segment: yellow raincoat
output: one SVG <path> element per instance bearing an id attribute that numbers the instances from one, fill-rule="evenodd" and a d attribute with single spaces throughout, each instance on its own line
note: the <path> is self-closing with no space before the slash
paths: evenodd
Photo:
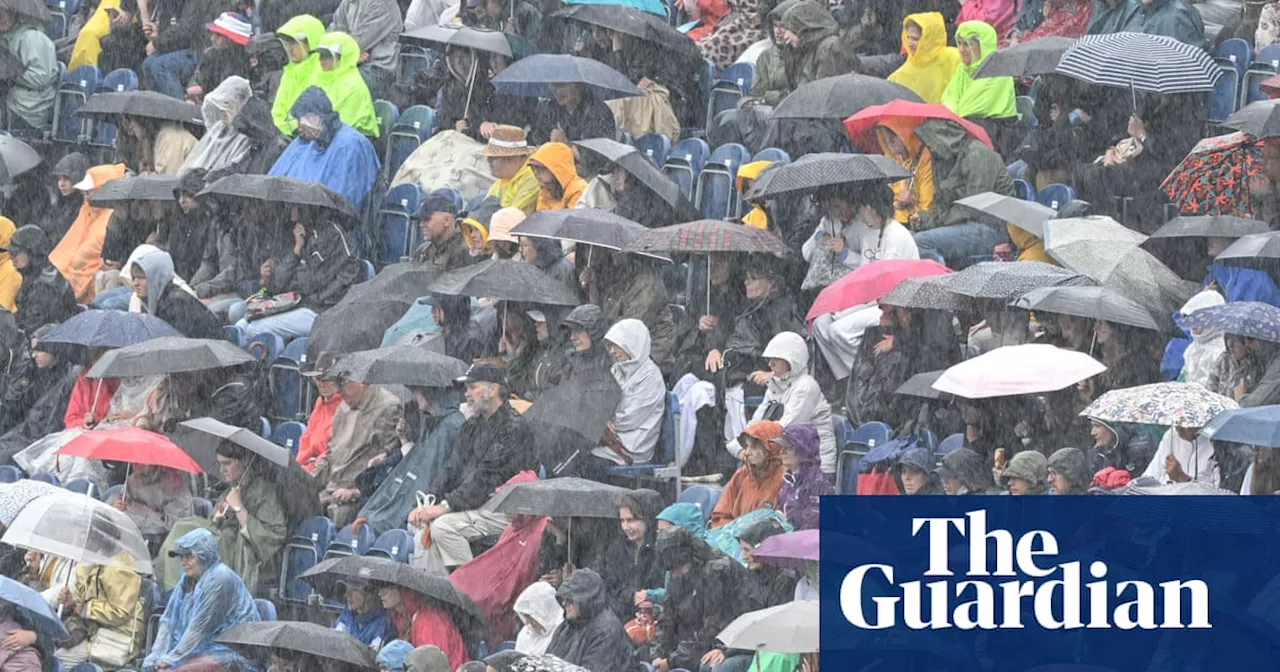
<path id="1" fill-rule="evenodd" d="M 291 135 L 297 123 L 290 116 L 290 110 L 300 95 L 314 83 L 316 74 L 320 71 L 319 58 L 315 51 L 322 41 L 326 31 L 324 24 L 317 18 L 305 14 L 292 17 L 275 32 L 278 35 L 300 41 L 305 39 L 311 53 L 300 62 L 285 64 L 272 106 L 272 118 L 280 132 L 287 136 Z"/>
<path id="2" fill-rule="evenodd" d="M 876 137 L 883 154 L 913 174 L 911 179 L 897 181 L 890 184 L 895 196 L 895 203 L 906 201 L 914 202 L 914 207 L 904 208 L 895 206 L 894 219 L 901 223 L 907 223 L 912 214 L 928 211 L 932 206 L 934 198 L 934 188 L 931 153 L 916 136 L 914 131 L 920 120 L 898 117 L 887 117 L 879 122 Z M 908 157 L 907 161 L 900 161 L 890 155 L 882 134 L 892 132 L 901 140 L 906 148 Z"/>
<path id="3" fill-rule="evenodd" d="M 110 164 L 91 167 L 86 174 L 93 179 L 94 189 L 85 193 L 85 198 L 78 215 L 67 232 L 49 255 L 49 260 L 69 282 L 80 304 L 88 304 L 94 297 L 93 276 L 101 268 L 101 253 L 107 226 L 114 210 L 94 206 L 89 203 L 89 199 L 106 181 L 124 177 L 126 164 Z"/>
<path id="4" fill-rule="evenodd" d="M 913 23 L 920 27 L 922 33 L 915 53 L 906 53 L 906 63 L 889 76 L 889 80 L 911 89 L 926 103 L 939 103 L 945 90 L 961 60 L 958 50 L 947 46 L 947 34 L 944 19 L 939 12 L 909 14 L 904 20 L 901 41 L 905 53 L 908 44 L 907 25 Z"/>
<path id="5" fill-rule="evenodd" d="M 745 183 L 747 179 L 754 181 L 767 168 L 772 165 L 772 161 L 756 161 L 741 165 L 736 176 L 736 189 L 740 195 L 745 195 L 746 187 Z M 766 229 L 768 224 L 768 214 L 759 204 L 751 203 L 752 209 L 742 217 L 742 223 L 760 229 Z"/>
<path id="6" fill-rule="evenodd" d="M 541 165 L 551 172 L 562 188 L 563 194 L 558 200 L 554 198 L 544 189 L 539 190 L 536 211 L 574 208 L 585 189 L 588 183 L 577 174 L 572 149 L 564 143 L 551 142 L 543 145 L 531 155 L 529 161 Z"/>
<path id="7" fill-rule="evenodd" d="M 0 305 L 11 312 L 16 311 L 16 295 L 22 283 L 22 277 L 13 264 L 8 252 L 0 252 Z M 6 247 L 16 229 L 15 224 L 8 218 L 0 217 L 0 247 Z"/>
<path id="8" fill-rule="evenodd" d="M 1007 229 L 1011 242 L 1020 250 L 1016 261 L 1038 261 L 1058 266 L 1056 260 L 1049 256 L 1045 250 L 1043 241 L 1039 238 L 1024 230 L 1011 224 L 1007 224 Z"/>
<path id="9" fill-rule="evenodd" d="M 535 211 L 539 196 L 540 186 L 530 166 L 526 163 L 512 178 L 505 180 L 498 180 L 494 182 L 486 194 L 491 197 L 497 198 L 502 207 L 514 207 L 519 209 L 527 215 Z"/>
<path id="10" fill-rule="evenodd" d="M 360 47 L 352 36 L 341 31 L 325 34 L 318 46 L 336 55 L 338 62 L 331 71 L 324 71 L 322 67 L 316 67 L 314 84 L 322 89 L 329 98 L 334 110 L 338 113 L 342 121 L 368 137 L 378 137 L 380 130 L 379 123 L 368 87 L 358 69 Z"/>
<path id="11" fill-rule="evenodd" d="M 84 65 L 92 65 L 97 66 L 101 51 L 100 40 L 110 32 L 110 19 L 108 9 L 118 9 L 122 0 L 103 0 L 78 33 L 67 67 L 68 71 Z"/>

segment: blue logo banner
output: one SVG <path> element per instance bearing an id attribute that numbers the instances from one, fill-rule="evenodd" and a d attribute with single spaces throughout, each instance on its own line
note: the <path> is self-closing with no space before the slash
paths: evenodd
<path id="1" fill-rule="evenodd" d="M 824 497 L 821 506 L 821 665 L 833 670 L 1016 671 L 1217 672 L 1227 670 L 1280 670 L 1280 497 L 1202 496 L 941 497 L 943 496 Z"/>

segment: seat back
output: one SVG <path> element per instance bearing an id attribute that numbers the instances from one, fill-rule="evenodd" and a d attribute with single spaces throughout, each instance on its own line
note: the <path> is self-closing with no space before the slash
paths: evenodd
<path id="1" fill-rule="evenodd" d="M 305 356 L 308 341 L 307 337 L 298 337 L 285 346 L 272 361 L 267 375 L 274 402 L 273 407 L 273 417 L 279 420 L 295 420 L 304 419 L 309 412 L 314 399 L 314 388 L 301 378 L 300 368 Z"/>
<path id="2" fill-rule="evenodd" d="M 390 131 L 398 120 L 400 113 L 398 109 L 394 104 L 387 100 L 379 99 L 374 102 L 374 110 L 379 122 L 379 137 L 385 137 Z"/>
<path id="3" fill-rule="evenodd" d="M 787 152 L 779 148 L 766 148 L 761 150 L 753 157 L 752 161 L 770 161 L 776 164 L 785 164 L 791 162 L 791 158 Z"/>
<path id="4" fill-rule="evenodd" d="M 416 73 L 431 66 L 434 61 L 434 51 L 420 47 L 407 45 L 401 45 L 398 79 L 402 83 L 407 83 L 411 81 Z"/>
<path id="5" fill-rule="evenodd" d="M 283 337 L 274 332 L 262 332 L 250 338 L 246 345 L 247 352 L 259 360 L 265 363 L 273 362 L 285 348 Z"/>
<path id="6" fill-rule="evenodd" d="M 41 473 L 31 476 L 31 480 L 44 482 L 56 486 L 61 486 L 60 481 L 56 475 L 49 473 Z"/>
<path id="7" fill-rule="evenodd" d="M 378 212 L 378 216 L 381 221 L 383 244 L 381 260 L 384 264 L 395 263 L 407 260 L 413 249 L 413 233 L 416 228 L 413 217 L 419 206 L 422 196 L 417 184 L 399 184 L 388 191 Z"/>
<path id="8" fill-rule="evenodd" d="M 1215 59 L 1222 73 L 1215 85 L 1210 100 L 1208 122 L 1222 122 L 1236 110 L 1239 102 L 1240 94 L 1239 90 L 1241 77 L 1232 65 L 1220 59 Z"/>
<path id="9" fill-rule="evenodd" d="M 51 40 L 55 41 L 66 38 L 69 24 L 69 17 L 76 13 L 79 7 L 79 0 L 45 0 L 52 19 L 46 24 L 44 30 Z"/>
<path id="10" fill-rule="evenodd" d="M 427 105 L 414 105 L 402 111 L 388 136 L 389 140 L 387 160 L 388 168 L 387 177 L 392 178 L 407 158 L 428 138 L 434 133 L 436 120 L 436 111 Z"/>
<path id="11" fill-rule="evenodd" d="M 343 527 L 331 541 L 325 551 L 324 559 L 349 555 L 364 555 L 373 544 L 375 540 L 375 533 L 369 525 L 362 525 L 354 531 L 352 526 L 348 525 Z"/>
<path id="12" fill-rule="evenodd" d="M 275 427 L 272 433 L 271 442 L 289 449 L 292 457 L 296 458 L 299 448 L 300 437 L 305 430 L 305 425 L 297 421 L 286 421 Z"/>
<path id="13" fill-rule="evenodd" d="M 88 479 L 82 478 L 78 478 L 67 482 L 64 487 L 68 490 L 89 496 L 98 499 L 100 492 L 98 486 Z"/>
<path id="14" fill-rule="evenodd" d="M 0 468 L 0 483 L 11 483 L 22 479 L 24 476 L 23 472 L 18 467 L 10 465 L 2 465 Z"/>
<path id="15" fill-rule="evenodd" d="M 1040 204 L 1057 210 L 1076 198 L 1075 190 L 1068 185 L 1057 183 L 1047 185 L 1038 192 L 1037 199 Z"/>
<path id="16" fill-rule="evenodd" d="M 721 494 L 721 488 L 703 484 L 698 484 L 684 489 L 678 498 L 678 502 L 695 503 L 701 511 L 704 523 L 709 520 Z"/>
<path id="17" fill-rule="evenodd" d="M 118 68 L 108 73 L 103 77 L 96 90 L 102 92 L 122 92 L 133 91 L 137 89 L 139 85 L 139 79 L 137 74 L 132 70 L 125 68 Z"/>
<path id="18" fill-rule="evenodd" d="M 657 167 L 663 167 L 667 157 L 671 150 L 671 142 L 667 136 L 656 133 L 649 133 L 635 139 L 635 146 L 645 157 Z"/>
<path id="19" fill-rule="evenodd" d="M 955 433 L 948 436 L 940 442 L 935 452 L 940 457 L 948 454 L 959 448 L 963 447 L 965 438 L 963 434 L 959 433 Z"/>
<path id="20" fill-rule="evenodd" d="M 688 138 L 679 142 L 667 156 L 662 168 L 664 174 L 679 186 L 683 195 L 692 201 L 694 197 L 697 177 L 702 170 L 710 153 L 709 147 L 705 141 L 699 138 Z"/>
<path id="21" fill-rule="evenodd" d="M 851 423 L 844 415 L 832 413 L 832 423 L 836 441 L 837 448 L 843 448 L 854 441 L 855 432 Z"/>
<path id="22" fill-rule="evenodd" d="M 707 126 L 711 125 L 717 115 L 727 110 L 735 109 L 741 99 L 751 88 L 754 77 L 755 64 L 747 63 L 737 63 L 730 66 L 723 71 L 707 93 Z"/>
<path id="23" fill-rule="evenodd" d="M 865 422 L 855 430 L 852 439 L 852 443 L 871 448 L 885 443 L 893 438 L 893 430 L 885 423 L 877 421 Z"/>
<path id="24" fill-rule="evenodd" d="M 1253 60 L 1251 44 L 1242 38 L 1230 38 L 1219 44 L 1215 54 L 1216 58 L 1222 60 L 1231 65 L 1237 74 L 1237 81 L 1243 78 L 1244 74 Z"/>
<path id="25" fill-rule="evenodd" d="M 1013 179 L 1015 194 L 1018 199 L 1029 201 L 1037 201 L 1037 194 L 1035 188 L 1028 181 L 1021 179 Z"/>
<path id="26" fill-rule="evenodd" d="M 938 440 L 936 434 L 931 429 L 923 428 L 917 432 L 917 435 L 920 440 L 922 447 L 928 448 L 932 452 L 936 452 L 938 445 Z"/>
<path id="27" fill-rule="evenodd" d="M 100 77 L 98 69 L 91 65 L 84 65 L 64 74 L 56 99 L 57 112 L 54 121 L 54 138 L 62 142 L 75 143 L 86 141 L 89 137 L 89 122 L 79 116 L 78 111 L 97 87 Z"/>
<path id="28" fill-rule="evenodd" d="M 316 516 L 300 524 L 285 547 L 281 565 L 281 598 L 287 601 L 305 603 L 313 591 L 308 582 L 297 577 L 318 562 L 331 541 L 334 531 L 332 521 L 322 516 Z"/>
<path id="29" fill-rule="evenodd" d="M 101 500 L 106 503 L 109 503 L 122 494 L 124 489 L 123 484 L 119 484 L 110 487 L 102 493 Z"/>
<path id="30" fill-rule="evenodd" d="M 88 662 L 77 664 L 70 669 L 69 672 L 103 672 L 103 669 L 99 665 Z"/>
<path id="31" fill-rule="evenodd" d="M 268 600 L 259 598 L 255 600 L 255 605 L 261 621 L 273 621 L 277 620 L 277 611 L 275 605 Z"/>
<path id="32" fill-rule="evenodd" d="M 737 170 L 743 164 L 750 161 L 750 152 L 742 144 L 728 143 L 715 149 L 698 175 L 697 186 L 697 202 L 705 218 L 724 220 L 736 215 L 738 211 L 739 198 L 734 186 Z"/>
<path id="33" fill-rule="evenodd" d="M 380 557 L 407 564 L 412 552 L 413 538 L 407 530 L 401 529 L 393 529 L 381 534 L 365 554 L 370 557 Z"/>

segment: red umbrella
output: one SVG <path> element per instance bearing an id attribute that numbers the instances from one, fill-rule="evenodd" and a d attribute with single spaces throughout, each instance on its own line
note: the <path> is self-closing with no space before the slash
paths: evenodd
<path id="1" fill-rule="evenodd" d="M 844 123 L 848 135 L 856 145 L 865 146 L 875 153 L 879 153 L 879 146 L 873 140 L 866 146 L 863 136 L 876 125 L 889 118 L 896 118 L 921 122 L 928 119 L 945 119 L 958 123 L 971 135 L 993 149 L 993 144 L 986 132 L 980 125 L 957 116 L 948 108 L 942 105 L 912 102 L 903 100 L 896 100 L 886 104 L 867 107 L 847 118 Z"/>
<path id="2" fill-rule="evenodd" d="M 810 322 L 820 315 L 839 312 L 849 308 L 877 301 L 886 295 L 905 279 L 943 274 L 952 272 L 948 267 L 931 260 L 895 259 L 868 262 L 844 276 L 821 291 L 815 300 L 805 319 Z"/>
<path id="3" fill-rule="evenodd" d="M 189 455 L 163 435 L 149 431 L 130 427 L 125 428 L 89 431 L 78 436 L 59 449 L 55 454 L 92 459 L 167 467 L 191 473 L 201 473 L 202 469 Z"/>

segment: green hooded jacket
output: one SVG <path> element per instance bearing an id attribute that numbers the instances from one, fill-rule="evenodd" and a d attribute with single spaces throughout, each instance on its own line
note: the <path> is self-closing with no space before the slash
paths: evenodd
<path id="1" fill-rule="evenodd" d="M 368 87 L 358 69 L 361 48 L 353 37 L 343 32 L 333 32 L 324 35 L 317 47 L 333 54 L 339 59 L 332 71 L 326 71 L 317 67 L 313 84 L 324 91 L 342 121 L 367 137 L 379 137 L 379 124 Z"/>
<path id="2" fill-rule="evenodd" d="M 305 40 L 310 51 L 309 56 L 297 63 L 289 63 L 284 67 L 271 112 L 276 127 L 286 136 L 291 136 L 296 125 L 295 121 L 290 118 L 289 112 L 301 93 L 313 84 L 316 74 L 320 71 L 318 55 L 314 52 L 325 34 L 325 26 L 318 18 L 308 15 L 299 15 L 290 19 L 277 30 L 275 34 L 300 41 Z"/>
<path id="3" fill-rule="evenodd" d="M 934 186 L 934 200 L 931 209 L 920 214 L 918 230 L 926 230 L 944 226 L 975 221 L 972 212 L 953 205 L 956 200 L 988 191 L 1010 196 L 1014 195 L 1012 179 L 1004 162 L 998 154 L 971 135 L 957 123 L 949 120 L 935 119 L 925 121 L 916 127 L 915 134 L 931 152 Z"/>
<path id="4" fill-rule="evenodd" d="M 940 102 L 960 117 L 1001 119 L 1016 116 L 1014 81 L 1011 77 L 992 77 L 975 79 L 974 74 L 990 55 L 997 50 L 998 38 L 993 27 L 982 21 L 967 21 L 956 27 L 956 41 L 977 39 L 980 45 L 980 56 L 970 65 L 961 64 L 955 70 Z"/>

